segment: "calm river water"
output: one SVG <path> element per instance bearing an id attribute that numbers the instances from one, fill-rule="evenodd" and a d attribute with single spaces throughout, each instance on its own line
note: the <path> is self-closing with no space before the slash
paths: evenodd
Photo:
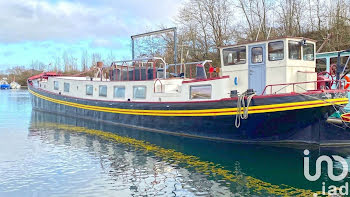
<path id="1" fill-rule="evenodd" d="M 309 149 L 311 153 L 310 171 L 313 175 L 315 170 L 312 166 L 318 156 L 336 154 L 348 159 L 350 154 L 350 148 L 336 148 L 330 149 L 314 147 L 298 147 L 294 148 L 236 144 L 178 137 L 110 125 L 46 113 L 32 110 L 29 93 L 25 90 L 0 90 L 0 196 L 107 196 L 312 196 L 314 192 L 322 190 L 322 181 L 327 186 L 333 184 L 339 187 L 347 182 L 348 178 L 340 182 L 330 182 L 324 167 L 319 181 L 311 182 L 304 177 L 303 168 L 304 149 Z M 335 173 L 339 172 L 341 167 L 339 163 L 334 165 Z"/>

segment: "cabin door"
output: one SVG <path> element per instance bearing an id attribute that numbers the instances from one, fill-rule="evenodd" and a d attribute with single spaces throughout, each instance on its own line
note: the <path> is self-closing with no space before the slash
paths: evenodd
<path id="1" fill-rule="evenodd" d="M 248 74 L 249 80 L 248 85 L 249 89 L 254 89 L 256 92 L 256 94 L 262 94 L 263 91 L 266 85 L 266 45 L 264 44 L 260 44 L 258 45 L 253 45 L 248 47 L 249 52 L 248 61 Z"/>

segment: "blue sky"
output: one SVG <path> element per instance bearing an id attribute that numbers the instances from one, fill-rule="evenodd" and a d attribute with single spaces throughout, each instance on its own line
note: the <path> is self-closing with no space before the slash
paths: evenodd
<path id="1" fill-rule="evenodd" d="M 174 26 L 174 19 L 181 5 L 182 0 L 130 0 L 124 1 L 114 0 L 101 0 L 97 1 L 89 0 L 46 0 L 18 0 L 14 1 L 0 0 L 0 71 L 15 66 L 29 66 L 31 62 L 37 60 L 47 64 L 53 63 L 55 57 L 62 57 L 65 51 L 80 60 L 83 51 L 87 50 L 89 54 L 96 53 L 101 53 L 103 60 L 108 54 L 112 53 L 116 59 L 123 59 L 131 57 L 130 43 L 130 35 L 141 33 L 151 30 L 156 30 L 161 25 L 168 27 Z"/>

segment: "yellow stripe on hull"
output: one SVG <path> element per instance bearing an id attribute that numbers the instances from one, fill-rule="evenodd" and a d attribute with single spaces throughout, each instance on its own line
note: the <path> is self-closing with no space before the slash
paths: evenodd
<path id="1" fill-rule="evenodd" d="M 238 113 L 236 108 L 209 109 L 195 110 L 151 110 L 129 109 L 125 109 L 105 107 L 87 105 L 71 102 L 50 98 L 37 93 L 31 90 L 29 90 L 30 93 L 39 98 L 55 103 L 78 108 L 96 111 L 113 113 L 124 114 L 137 115 L 160 116 L 212 116 L 235 115 Z M 275 112 L 292 110 L 312 108 L 318 107 L 329 106 L 333 104 L 348 104 L 348 98 L 337 98 L 335 99 L 319 100 L 298 102 L 278 104 L 274 104 L 257 106 L 253 106 L 249 107 L 248 113 L 250 114 Z"/>

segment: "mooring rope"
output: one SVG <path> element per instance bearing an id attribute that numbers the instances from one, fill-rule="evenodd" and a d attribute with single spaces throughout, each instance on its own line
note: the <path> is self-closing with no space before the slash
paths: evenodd
<path id="1" fill-rule="evenodd" d="M 248 95 L 247 92 L 243 92 L 238 98 L 237 103 L 237 112 L 235 120 L 235 124 L 236 128 L 239 128 L 241 124 L 241 119 L 243 120 L 248 118 L 248 113 L 250 104 L 252 99 L 255 95 L 255 93 L 252 94 L 247 97 L 247 105 L 245 102 L 245 97 Z M 242 112 L 243 110 L 243 114 Z"/>
<path id="2" fill-rule="evenodd" d="M 341 114 L 343 114 L 347 112 L 342 108 L 343 106 L 344 105 L 335 104 L 337 103 L 327 101 L 323 99 L 320 99 L 320 98 L 305 94 L 301 93 L 297 93 L 299 94 L 307 97 L 312 98 L 316 100 L 322 100 L 323 102 L 332 104 L 332 106 L 336 112 L 339 112 L 339 110 Z M 345 121 L 341 118 L 339 119 L 342 121 L 346 128 L 347 126 L 349 129 L 350 125 L 349 127 L 348 123 L 344 122 Z M 300 88 L 306 91 L 306 89 L 304 89 L 304 88 L 297 85 Z M 331 125 L 336 125 L 334 124 L 333 124 Z"/>
<path id="3" fill-rule="evenodd" d="M 315 99 L 316 100 L 320 100 L 326 103 L 327 103 L 331 104 L 336 111 L 338 111 L 338 109 L 336 109 L 336 106 L 341 107 L 343 107 L 343 105 L 337 104 L 333 102 L 325 100 L 325 99 L 320 98 L 305 94 L 301 93 L 297 93 L 297 94 L 301 94 L 300 95 Z M 298 87 L 302 89 L 307 92 L 308 91 L 304 88 L 298 85 L 295 85 Z M 344 112 L 346 111 L 341 111 Z M 341 109 L 340 107 L 339 109 Z"/>

